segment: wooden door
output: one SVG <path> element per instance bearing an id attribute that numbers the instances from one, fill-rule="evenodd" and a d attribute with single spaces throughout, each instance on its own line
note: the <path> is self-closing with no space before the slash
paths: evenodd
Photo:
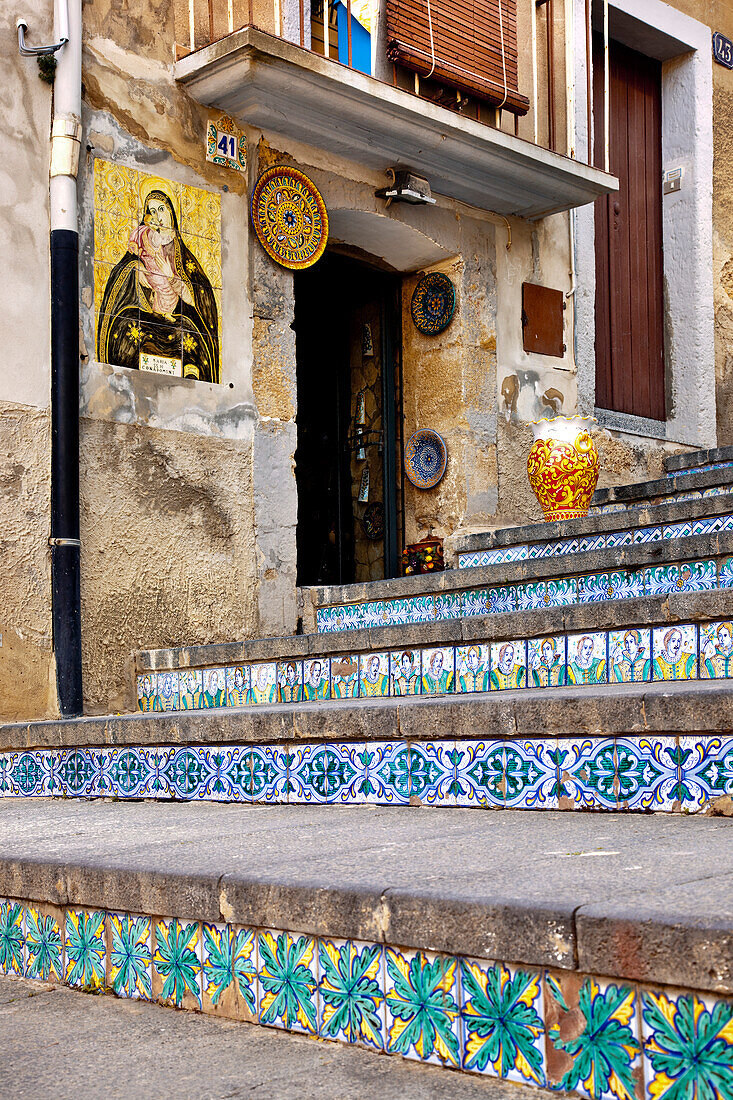
<path id="1" fill-rule="evenodd" d="M 610 171 L 620 179 L 620 190 L 597 200 L 595 210 L 596 254 L 596 406 L 657 420 L 665 419 L 665 389 L 663 299 L 661 99 L 661 63 L 610 40 Z M 602 35 L 594 36 L 595 163 L 602 167 L 604 150 L 604 76 Z"/>

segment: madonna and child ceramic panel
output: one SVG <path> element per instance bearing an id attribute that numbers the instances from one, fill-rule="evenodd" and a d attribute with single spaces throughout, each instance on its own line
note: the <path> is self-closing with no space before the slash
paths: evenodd
<path id="1" fill-rule="evenodd" d="M 221 200 L 218 194 L 152 175 L 98 158 L 94 166 L 94 266 L 97 362 L 209 382 L 220 382 L 221 344 Z"/>

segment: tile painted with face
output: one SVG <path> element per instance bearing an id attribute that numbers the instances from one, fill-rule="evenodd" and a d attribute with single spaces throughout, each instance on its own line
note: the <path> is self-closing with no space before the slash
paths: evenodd
<path id="1" fill-rule="evenodd" d="M 356 698 L 359 692 L 359 655 L 342 655 L 331 658 L 331 697 L 335 699 Z"/>
<path id="2" fill-rule="evenodd" d="M 652 668 L 654 680 L 687 680 L 697 678 L 697 627 L 693 625 L 676 625 L 655 628 L 653 632 L 653 663 Z"/>
<path id="3" fill-rule="evenodd" d="M 284 702 L 294 702 L 301 701 L 303 697 L 303 662 L 292 660 L 279 662 L 277 666 L 278 672 L 279 701 Z"/>
<path id="4" fill-rule="evenodd" d="M 588 633 L 567 636 L 567 683 L 577 685 L 603 683 L 607 683 L 606 648 L 607 637 L 605 633 Z"/>
<path id="5" fill-rule="evenodd" d="M 390 659 L 391 683 L 393 696 L 404 696 L 421 694 L 421 655 L 419 650 L 408 649 L 391 652 Z"/>
<path id="6" fill-rule="evenodd" d="M 183 670 L 179 674 L 180 708 L 186 710 L 199 709 L 203 706 L 202 697 L 203 690 L 201 670 Z"/>
<path id="7" fill-rule="evenodd" d="M 651 633 L 649 629 L 635 629 L 609 632 L 609 678 L 612 683 L 645 682 L 651 680 Z"/>
<path id="8" fill-rule="evenodd" d="M 534 687 L 551 687 L 564 686 L 566 682 L 566 668 L 565 637 L 550 638 L 531 639 L 528 643 L 528 685 Z"/>
<path id="9" fill-rule="evenodd" d="M 225 668 L 204 669 L 203 676 L 203 704 L 204 708 L 223 707 L 227 705 L 226 678 Z"/>
<path id="10" fill-rule="evenodd" d="M 490 678 L 491 690 L 501 690 L 521 688 L 526 685 L 526 660 L 525 643 L 523 640 L 491 643 L 491 671 Z"/>
<path id="11" fill-rule="evenodd" d="M 142 712 L 150 712 L 154 709 L 154 704 L 157 693 L 156 678 L 155 674 L 146 674 L 137 677 L 137 687 L 138 709 Z"/>
<path id="12" fill-rule="evenodd" d="M 249 702 L 250 680 L 250 666 L 242 665 L 226 668 L 227 699 L 229 707 L 240 707 L 245 705 Z"/>
<path id="13" fill-rule="evenodd" d="M 178 673 L 168 671 L 156 673 L 156 694 L 152 709 L 161 712 L 177 710 L 179 706 Z"/>
<path id="14" fill-rule="evenodd" d="M 359 693 L 361 697 L 384 697 L 389 695 L 389 653 L 368 653 L 360 655 L 360 689 Z"/>
<path id="15" fill-rule="evenodd" d="M 329 657 L 309 659 L 303 662 L 303 673 L 304 677 L 303 696 L 304 700 L 321 700 L 330 698 L 330 676 Z"/>
<path id="16" fill-rule="evenodd" d="M 277 682 L 277 665 L 273 662 L 252 665 L 250 669 L 250 702 L 256 704 L 264 704 L 277 702 L 278 697 Z"/>
<path id="17" fill-rule="evenodd" d="M 462 693 L 484 692 L 490 690 L 490 651 L 488 645 L 473 644 L 467 647 L 460 647 L 456 649 L 456 691 Z"/>
<path id="18" fill-rule="evenodd" d="M 455 650 L 453 646 L 426 649 L 422 650 L 422 686 L 423 694 L 445 694 L 454 691 L 455 667 Z"/>
<path id="19" fill-rule="evenodd" d="M 700 678 L 733 678 L 733 622 L 722 622 L 703 624 L 699 626 L 700 638 Z"/>

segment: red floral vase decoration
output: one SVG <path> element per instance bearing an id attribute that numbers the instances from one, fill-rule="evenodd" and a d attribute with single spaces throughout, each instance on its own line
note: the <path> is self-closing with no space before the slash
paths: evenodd
<path id="1" fill-rule="evenodd" d="M 527 459 L 527 468 L 530 484 L 541 505 L 546 522 L 586 517 L 599 475 L 599 460 L 596 448 L 588 429 L 589 424 L 596 418 L 575 416 L 571 417 L 558 416 L 533 422 L 534 442 Z"/>

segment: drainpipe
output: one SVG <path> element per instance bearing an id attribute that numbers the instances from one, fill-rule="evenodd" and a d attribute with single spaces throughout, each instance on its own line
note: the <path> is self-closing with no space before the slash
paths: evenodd
<path id="1" fill-rule="evenodd" d="M 81 136 L 81 0 L 55 0 L 54 44 L 34 47 L 25 42 L 26 22 L 23 18 L 17 20 L 18 48 L 23 56 L 58 55 L 54 84 L 50 168 L 51 368 L 51 536 L 52 621 L 59 711 L 64 718 L 83 713 L 81 643 L 80 585 L 79 454 L 79 317 L 77 197 L 76 188 Z"/>
<path id="2" fill-rule="evenodd" d="M 59 710 L 65 718 L 83 713 L 82 684 L 80 584 L 79 455 L 79 323 L 77 177 L 81 135 L 81 0 L 56 0 L 56 33 L 64 31 L 64 15 L 68 13 L 68 43 L 60 49 L 54 85 L 54 112 L 51 142 L 50 190 L 51 317 L 51 413 L 52 417 L 51 486 L 52 616 Z"/>

